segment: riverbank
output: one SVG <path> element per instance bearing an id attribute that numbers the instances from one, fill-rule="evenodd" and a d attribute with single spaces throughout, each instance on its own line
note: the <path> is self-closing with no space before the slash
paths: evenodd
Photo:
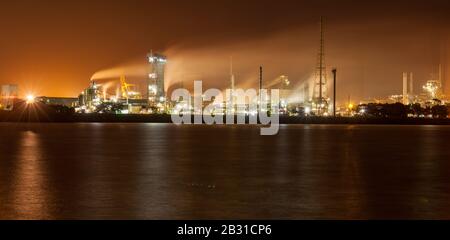
<path id="1" fill-rule="evenodd" d="M 0 122 L 18 122 L 67 123 L 136 123 L 172 123 L 171 116 L 169 115 L 156 114 L 152 115 L 136 115 L 132 114 L 128 115 L 112 114 L 87 114 L 65 113 L 53 113 L 31 112 L 17 113 L 19 112 L 0 112 Z M 378 118 L 354 117 L 350 118 L 346 117 L 298 117 L 280 116 L 280 124 L 372 124 L 415 125 L 450 125 L 450 119 L 409 118 Z"/>
<path id="2" fill-rule="evenodd" d="M 84 114 L 74 113 L 72 109 L 68 108 L 54 107 L 39 103 L 33 104 L 22 104 L 13 111 L 0 111 L 0 122 L 21 122 L 66 123 L 91 123 L 172 123 L 171 115 L 166 114 L 99 114 L 95 113 L 89 114 Z M 375 125 L 380 124 L 409 125 L 450 125 L 450 118 L 439 119 L 421 118 L 388 118 L 366 117 L 301 117 L 279 116 L 280 124 L 371 124 Z M 250 122 L 247 116 L 246 122 Z M 191 121 L 194 122 L 194 116 Z"/>

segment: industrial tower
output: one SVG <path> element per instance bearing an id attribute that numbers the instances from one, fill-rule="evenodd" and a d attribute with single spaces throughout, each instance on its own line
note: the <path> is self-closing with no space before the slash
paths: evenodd
<path id="1" fill-rule="evenodd" d="M 165 78 L 164 76 L 165 72 L 165 67 L 167 62 L 167 58 L 165 56 L 151 52 L 148 56 L 148 60 L 151 66 L 151 72 L 149 75 L 148 91 L 148 95 L 149 105 L 154 106 L 160 104 L 165 104 L 166 100 L 165 91 L 165 84 L 164 86 Z"/>
<path id="2" fill-rule="evenodd" d="M 230 77 L 231 85 L 231 89 L 234 93 L 235 89 L 235 77 L 233 69 L 233 59 L 231 56 L 230 61 Z"/>
<path id="3" fill-rule="evenodd" d="M 230 82 L 231 86 L 230 93 L 230 104 L 231 108 L 229 110 L 229 114 L 234 114 L 236 108 L 235 93 L 235 77 L 233 69 L 233 59 L 234 58 L 230 57 Z"/>
<path id="4" fill-rule="evenodd" d="M 324 24 L 324 20 L 322 16 L 320 19 L 320 44 L 317 62 L 316 72 L 315 74 L 314 93 L 313 97 L 312 102 L 313 111 L 316 115 L 321 116 L 328 114 L 328 106 L 327 83 L 327 72 L 325 62 L 325 41 Z"/>

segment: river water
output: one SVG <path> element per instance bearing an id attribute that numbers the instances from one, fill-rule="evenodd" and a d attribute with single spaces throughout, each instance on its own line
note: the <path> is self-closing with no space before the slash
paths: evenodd
<path id="1" fill-rule="evenodd" d="M 178 126 L 170 124 L 36 124 L 0 123 L 0 219 L 399 219 L 450 219 L 450 126 L 282 125 L 278 136 L 260 136 L 259 126 Z"/>

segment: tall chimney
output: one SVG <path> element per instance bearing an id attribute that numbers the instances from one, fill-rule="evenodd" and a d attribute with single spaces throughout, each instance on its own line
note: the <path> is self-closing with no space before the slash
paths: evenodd
<path id="1" fill-rule="evenodd" d="M 409 82 L 410 84 L 409 86 L 410 90 L 409 88 L 410 95 L 414 95 L 414 76 L 412 72 L 410 74 L 410 78 Z"/>
<path id="2" fill-rule="evenodd" d="M 262 99 L 263 101 L 262 97 L 263 83 L 263 68 L 264 67 L 260 66 L 259 83 L 259 92 L 260 112 L 263 108 L 261 107 L 263 106 Z"/>
<path id="3" fill-rule="evenodd" d="M 333 87 L 334 91 L 333 100 L 333 116 L 336 117 L 336 104 L 337 92 L 336 94 L 337 86 L 337 70 L 335 67 L 332 71 L 333 75 L 333 82 L 334 80 Z"/>
<path id="4" fill-rule="evenodd" d="M 230 81 L 231 87 L 230 102 L 231 108 L 230 113 L 233 114 L 234 114 L 234 110 L 236 109 L 235 96 L 235 78 L 233 70 L 233 57 L 230 57 Z"/>
<path id="5" fill-rule="evenodd" d="M 402 93 L 403 100 L 403 104 L 406 105 L 408 104 L 408 75 L 405 71 L 403 74 L 403 95 Z"/>
<path id="6" fill-rule="evenodd" d="M 233 69 L 233 57 L 230 57 L 230 71 L 231 89 L 233 93 L 235 89 L 235 77 Z"/>

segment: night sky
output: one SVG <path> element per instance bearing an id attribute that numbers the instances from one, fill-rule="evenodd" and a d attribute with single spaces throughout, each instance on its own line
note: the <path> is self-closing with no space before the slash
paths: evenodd
<path id="1" fill-rule="evenodd" d="M 264 65 L 267 83 L 283 74 L 288 76 L 295 86 L 309 79 L 314 72 L 319 40 L 318 24 L 320 16 L 326 17 L 326 65 L 338 68 L 340 85 L 338 89 L 341 101 L 350 95 L 355 99 L 382 97 L 392 94 L 400 94 L 402 85 L 402 71 L 415 72 L 415 89 L 419 89 L 442 62 L 445 70 L 449 73 L 450 39 L 450 2 L 446 0 L 408 1 L 267 1 L 263 0 L 231 1 L 137 1 L 88 0 L 70 1 L 2 1 L 0 8 L 0 84 L 12 83 L 18 84 L 22 95 L 32 92 L 38 95 L 59 96 L 75 96 L 86 87 L 93 76 L 109 82 L 124 74 L 137 83 L 144 81 L 147 68 L 145 55 L 151 50 L 165 53 L 169 58 L 167 85 L 170 89 L 181 85 L 182 80 L 187 88 L 193 80 L 202 79 L 210 87 L 224 88 L 228 86 L 229 58 L 233 56 L 238 87 L 255 87 L 257 83 L 258 67 Z M 450 91 L 450 81 L 445 90 Z M 445 74 L 448 83 L 450 74 Z"/>

